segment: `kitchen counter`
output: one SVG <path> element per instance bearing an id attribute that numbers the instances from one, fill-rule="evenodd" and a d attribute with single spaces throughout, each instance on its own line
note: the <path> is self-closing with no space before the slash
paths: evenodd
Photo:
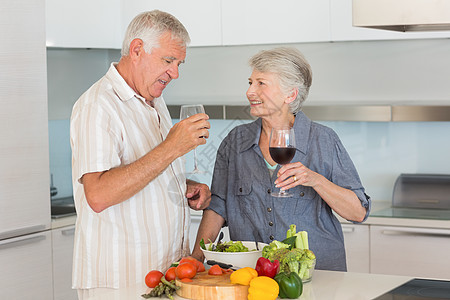
<path id="1" fill-rule="evenodd" d="M 412 279 L 413 277 L 361 273 L 343 272 L 315 270 L 312 282 L 304 284 L 303 293 L 299 299 L 306 300 L 327 300 L 331 299 L 338 300 L 344 300 L 355 299 L 359 300 L 372 299 L 381 295 L 396 287 L 401 285 Z M 89 300 L 104 300 L 109 299 L 132 300 L 143 299 L 141 295 L 150 291 L 143 282 L 130 287 L 106 292 L 99 296 L 89 298 Z M 174 299 L 186 299 L 176 295 Z M 156 300 L 161 298 L 152 298 Z"/>

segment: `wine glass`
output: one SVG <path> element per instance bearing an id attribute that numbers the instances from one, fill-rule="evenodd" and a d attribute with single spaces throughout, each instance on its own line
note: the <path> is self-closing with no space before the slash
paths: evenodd
<path id="1" fill-rule="evenodd" d="M 205 113 L 205 111 L 203 105 L 199 104 L 195 104 L 191 105 L 182 105 L 180 111 L 180 120 L 182 120 L 199 113 Z M 196 147 L 193 151 L 194 151 L 194 169 L 191 173 L 191 174 L 195 174 L 204 173 L 198 167 L 196 151 Z"/>
<path id="2" fill-rule="evenodd" d="M 273 160 L 279 164 L 282 165 L 289 163 L 293 158 L 295 154 L 296 150 L 295 145 L 295 136 L 294 129 L 290 127 L 281 127 L 277 128 L 272 128 L 270 137 L 269 148 L 269 152 Z M 286 191 L 282 190 L 278 192 L 272 192 L 271 195 L 277 197 L 292 197 L 292 195 Z"/>

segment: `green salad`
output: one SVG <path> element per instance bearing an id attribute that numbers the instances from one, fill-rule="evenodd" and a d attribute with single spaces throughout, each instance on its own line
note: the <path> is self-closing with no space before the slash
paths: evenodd
<path id="1" fill-rule="evenodd" d="M 255 250 L 249 250 L 246 246 L 245 247 L 241 241 L 236 241 L 220 242 L 220 241 L 216 244 L 213 243 L 209 243 L 207 249 L 206 247 L 203 238 L 200 242 L 200 244 L 201 248 L 205 250 L 219 252 L 246 252 L 253 251 Z"/>

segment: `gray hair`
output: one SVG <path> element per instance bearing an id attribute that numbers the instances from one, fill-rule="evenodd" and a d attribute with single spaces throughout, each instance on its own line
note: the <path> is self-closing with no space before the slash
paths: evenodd
<path id="1" fill-rule="evenodd" d="M 182 46 L 186 47 L 190 42 L 189 34 L 183 24 L 175 17 L 168 13 L 157 10 L 153 10 L 151 11 L 143 12 L 135 17 L 130 23 L 127 29 L 122 46 L 121 55 L 124 56 L 129 56 L 129 48 L 132 41 L 137 38 L 141 39 L 144 44 L 144 49 L 146 53 L 151 53 L 151 50 L 155 47 L 159 47 L 159 40 L 162 35 L 167 32 L 171 32 L 171 38 L 174 39 L 180 40 Z"/>
<path id="2" fill-rule="evenodd" d="M 249 66 L 254 70 L 265 73 L 275 73 L 278 77 L 281 90 L 286 93 L 290 93 L 294 89 L 298 89 L 298 94 L 296 99 L 289 104 L 290 111 L 294 114 L 301 110 L 302 104 L 307 98 L 312 81 L 312 72 L 311 67 L 300 51 L 295 48 L 287 47 L 274 48 L 274 49 L 261 51 L 249 59 Z"/>

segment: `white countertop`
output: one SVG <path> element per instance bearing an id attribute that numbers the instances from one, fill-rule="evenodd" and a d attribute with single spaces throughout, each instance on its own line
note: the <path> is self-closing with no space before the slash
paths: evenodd
<path id="1" fill-rule="evenodd" d="M 375 298 L 412 279 L 413 277 L 361 273 L 343 272 L 315 270 L 314 274 L 311 282 L 304 284 L 303 289 L 303 293 L 299 299 L 306 300 L 328 300 L 332 299 L 337 300 L 367 300 Z M 130 287 L 121 289 L 108 291 L 99 296 L 89 298 L 89 300 L 104 300 L 109 299 L 132 300 L 143 299 L 141 295 L 150 291 L 150 289 L 146 287 L 144 283 L 140 283 Z M 186 299 L 176 295 L 173 299 Z"/>

